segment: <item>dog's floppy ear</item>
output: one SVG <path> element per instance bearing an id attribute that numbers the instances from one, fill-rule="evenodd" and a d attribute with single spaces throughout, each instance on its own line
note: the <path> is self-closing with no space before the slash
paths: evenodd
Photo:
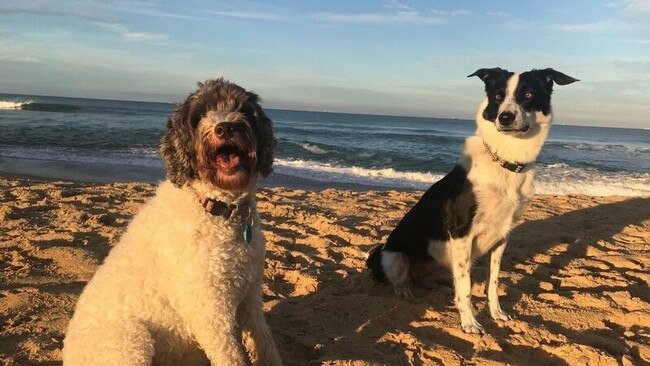
<path id="1" fill-rule="evenodd" d="M 174 185 L 178 187 L 182 187 L 191 179 L 196 177 L 196 162 L 192 159 L 193 153 L 193 128 L 192 124 L 193 100 L 193 96 L 190 96 L 178 106 L 173 113 L 169 117 L 166 129 L 161 138 L 160 153 L 165 162 L 167 176 Z"/>
<path id="2" fill-rule="evenodd" d="M 551 68 L 547 68 L 542 70 L 532 70 L 531 73 L 541 80 L 547 83 L 552 83 L 554 82 L 559 85 L 565 85 L 570 84 L 579 80 Z"/>
<path id="3" fill-rule="evenodd" d="M 485 82 L 490 79 L 500 75 L 509 71 L 502 69 L 498 67 L 495 68 L 485 68 L 479 69 L 473 73 L 469 75 L 468 76 L 468 77 L 477 76 Z"/>
<path id="4" fill-rule="evenodd" d="M 248 93 L 249 97 L 245 103 L 249 105 L 249 109 L 251 114 L 253 126 L 257 141 L 257 150 L 256 152 L 259 172 L 263 177 L 267 177 L 272 171 L 272 166 L 274 157 L 274 153 L 277 142 L 272 131 L 272 122 L 265 114 L 260 104 L 261 102 L 259 96 L 253 93 Z"/>

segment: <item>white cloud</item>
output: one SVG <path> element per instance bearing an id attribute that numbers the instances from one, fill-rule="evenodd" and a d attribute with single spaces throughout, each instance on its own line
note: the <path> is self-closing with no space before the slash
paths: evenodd
<path id="1" fill-rule="evenodd" d="M 155 34 L 147 32 L 126 32 L 122 34 L 125 39 L 129 41 L 149 43 L 152 44 L 157 44 L 161 45 L 167 43 L 169 39 L 167 35 L 163 34 Z"/>
<path id="2" fill-rule="evenodd" d="M 36 58 L 28 56 L 17 55 L 13 55 L 3 54 L 5 55 L 0 55 L 0 61 L 16 62 L 25 63 L 35 63 L 40 62 L 40 60 Z"/>
<path id="3" fill-rule="evenodd" d="M 415 10 L 411 7 L 396 0 L 388 0 L 386 4 L 385 5 L 386 8 L 393 9 L 397 9 L 401 11 L 411 11 Z"/>
<path id="4" fill-rule="evenodd" d="M 151 44 L 156 45 L 162 45 L 167 44 L 169 40 L 168 36 L 164 34 L 144 32 L 134 32 L 129 30 L 125 25 L 118 23 L 113 23 L 95 22 L 94 24 L 104 28 L 108 29 L 121 35 L 123 39 L 127 41 L 134 42 L 139 42 Z"/>
<path id="5" fill-rule="evenodd" d="M 171 13 L 145 7 L 135 7 L 131 6 L 106 6 L 112 9 L 124 13 L 142 15 L 155 18 L 164 19 L 170 19 L 193 20 L 207 21 L 211 19 L 196 16 L 178 13 Z"/>
<path id="6" fill-rule="evenodd" d="M 436 15 L 441 16 L 456 16 L 465 15 L 469 14 L 469 11 L 465 9 L 461 9 L 448 11 L 444 11 L 436 9 L 431 9 L 431 12 Z"/>
<path id="7" fill-rule="evenodd" d="M 6 14 L 15 13 L 24 13 L 43 16 L 64 17 L 76 17 L 92 21 L 113 22 L 118 21 L 113 17 L 106 14 L 105 7 L 101 2 L 93 1 L 87 1 L 80 5 L 78 1 L 70 0 L 22 0 L 20 1 L 0 1 L 0 13 Z"/>
<path id="8" fill-rule="evenodd" d="M 7 41 L 4 42 L 0 41 L 0 61 L 14 62 L 23 63 L 35 63 L 40 62 L 40 59 L 33 56 L 29 55 L 30 52 L 25 48 L 25 46 L 15 42 Z"/>
<path id="9" fill-rule="evenodd" d="M 487 12 L 486 15 L 496 17 L 508 18 L 512 16 L 511 14 L 504 12 L 498 11 L 494 11 L 496 12 Z"/>
<path id="10" fill-rule="evenodd" d="M 650 1 L 646 0 L 624 0 L 623 3 L 624 8 L 623 9 L 624 12 L 631 15 L 650 15 Z"/>
<path id="11" fill-rule="evenodd" d="M 119 13 L 141 15 L 163 19 L 201 20 L 206 21 L 210 19 L 185 14 L 164 12 L 154 8 L 157 4 L 155 2 L 122 0 L 116 1 L 87 0 L 83 1 L 75 0 L 32 0 L 6 1 L 0 0 L 0 12 L 5 14 L 12 13 L 25 13 L 44 16 L 67 17 L 74 17 L 92 21 L 97 21 L 115 23 L 120 21 L 115 15 Z"/>
<path id="12" fill-rule="evenodd" d="M 612 27 L 612 23 L 609 21 L 602 21 L 598 22 L 586 23 L 564 24 L 554 24 L 548 25 L 551 29 L 564 32 L 579 33 L 590 33 L 601 32 L 606 30 Z"/>
<path id="13" fill-rule="evenodd" d="M 311 18 L 326 22 L 342 23 L 371 25 L 386 24 L 427 25 L 436 25 L 444 22 L 444 18 L 437 16 L 422 16 L 419 12 L 411 10 L 400 10 L 393 14 L 364 13 L 358 14 L 328 13 L 329 12 L 314 13 Z"/>
<path id="14" fill-rule="evenodd" d="M 244 12 L 242 11 L 204 11 L 207 13 L 212 14 L 229 17 L 249 19 L 260 20 L 281 20 L 285 19 L 285 17 L 269 13 Z"/>
<path id="15" fill-rule="evenodd" d="M 319 21 L 328 22 L 367 25 L 395 24 L 406 25 L 436 25 L 444 22 L 444 18 L 437 14 L 432 16 L 424 15 L 414 8 L 396 0 L 389 0 L 385 2 L 384 8 L 390 10 L 386 13 L 381 13 L 377 12 L 371 13 L 358 13 L 354 14 L 344 13 L 322 12 L 314 13 L 310 17 Z"/>

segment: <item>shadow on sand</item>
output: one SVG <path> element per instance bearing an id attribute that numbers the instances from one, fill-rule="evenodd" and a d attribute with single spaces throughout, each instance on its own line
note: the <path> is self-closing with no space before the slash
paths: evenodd
<path id="1" fill-rule="evenodd" d="M 387 284 L 377 283 L 362 268 L 351 268 L 332 257 L 318 256 L 310 246 L 295 243 L 308 239 L 308 235 L 298 235 L 284 245 L 297 257 L 311 258 L 315 263 L 300 266 L 300 271 L 319 280 L 318 289 L 308 295 L 292 296 L 285 291 L 292 286 L 268 284 L 279 296 L 270 298 L 275 304 L 267 315 L 286 365 L 354 364 L 353 361 L 385 365 L 416 365 L 486 361 L 514 364 L 569 365 L 567 361 L 548 352 L 539 346 L 586 345 L 617 359 L 627 355 L 638 364 L 644 364 L 635 348 L 626 344 L 622 326 L 601 327 L 588 324 L 581 330 L 576 330 L 563 323 L 537 315 L 534 309 L 525 311 L 510 324 L 494 324 L 485 311 L 485 298 L 475 297 L 474 304 L 479 310 L 478 319 L 486 328 L 487 336 L 466 335 L 459 330 L 459 317 L 452 305 L 452 295 L 441 291 L 417 290 L 415 299 L 398 299 Z M 507 294 L 502 296 L 503 307 L 516 313 L 524 296 L 537 297 L 542 282 L 552 283 L 560 296 L 565 297 L 579 308 L 581 304 L 570 297 L 572 292 L 587 292 L 599 298 L 604 291 L 626 291 L 632 296 L 648 299 L 650 295 L 647 287 L 626 269 L 607 264 L 607 268 L 628 281 L 621 286 L 560 287 L 562 272 L 574 260 L 591 256 L 589 248 L 634 257 L 631 246 L 613 248 L 622 238 L 614 238 L 630 225 L 643 227 L 650 218 L 650 199 L 636 198 L 619 202 L 603 204 L 566 212 L 553 212 L 550 217 L 522 223 L 513 231 L 502 268 L 508 275 L 503 281 Z M 485 264 L 477 263 L 474 282 L 483 282 L 485 273 Z M 295 259 L 270 253 L 272 259 L 283 261 L 289 269 L 296 263 Z M 337 251 L 345 240 L 331 240 L 332 250 Z M 585 265 L 582 270 L 598 277 L 598 270 Z M 545 255 L 546 261 L 542 266 L 533 260 L 540 254 Z M 360 224 L 345 222 L 348 230 L 353 232 Z M 526 341 L 530 330 L 536 340 Z M 551 337 L 539 337 L 540 332 L 550 333 Z M 360 250 L 370 250 L 371 245 L 360 246 Z M 557 250 L 557 246 L 564 243 L 565 250 Z M 517 264 L 530 263 L 520 269 Z M 264 227 L 274 233 L 274 227 Z"/>

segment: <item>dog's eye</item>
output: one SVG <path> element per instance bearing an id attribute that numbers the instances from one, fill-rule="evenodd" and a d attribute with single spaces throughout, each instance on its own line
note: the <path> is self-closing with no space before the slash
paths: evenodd
<path id="1" fill-rule="evenodd" d="M 501 94 L 496 94 L 495 97 L 496 100 L 501 100 L 502 98 Z"/>
<path id="2" fill-rule="evenodd" d="M 531 92 L 526 92 L 525 94 L 525 98 L 527 99 L 531 99 L 533 97 L 533 93 Z"/>

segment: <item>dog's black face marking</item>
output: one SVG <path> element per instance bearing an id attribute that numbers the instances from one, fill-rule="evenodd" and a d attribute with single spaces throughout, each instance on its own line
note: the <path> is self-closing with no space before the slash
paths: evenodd
<path id="1" fill-rule="evenodd" d="M 499 108 L 506 96 L 507 84 L 509 79 L 514 73 L 508 71 L 500 68 L 494 68 L 490 69 L 480 69 L 467 77 L 478 76 L 485 82 L 485 89 L 488 99 L 488 104 L 483 113 L 483 118 L 494 123 L 499 113 Z"/>
<path id="2" fill-rule="evenodd" d="M 565 85 L 579 80 L 549 68 L 541 70 L 532 70 L 518 75 L 500 68 L 491 69 L 480 69 L 467 77 L 478 76 L 484 81 L 488 103 L 482 113 L 483 118 L 496 124 L 498 130 L 506 132 L 526 132 L 530 126 L 522 120 L 521 114 L 526 113 L 540 112 L 547 117 L 551 112 L 551 97 L 553 84 Z"/>
<path id="3" fill-rule="evenodd" d="M 520 76 L 519 81 L 514 95 L 516 103 L 521 106 L 524 111 L 528 112 L 541 111 L 546 117 L 551 111 L 551 107 L 552 81 L 546 81 L 533 71 L 521 73 Z"/>
<path id="4" fill-rule="evenodd" d="M 541 112 L 547 117 L 551 111 L 551 97 L 554 82 L 560 85 L 564 85 L 572 83 L 578 80 L 560 72 L 548 68 L 541 70 L 533 70 L 526 72 L 520 74 L 519 81 L 515 93 L 515 101 L 522 107 L 524 111 L 529 112 L 537 111 Z"/>

